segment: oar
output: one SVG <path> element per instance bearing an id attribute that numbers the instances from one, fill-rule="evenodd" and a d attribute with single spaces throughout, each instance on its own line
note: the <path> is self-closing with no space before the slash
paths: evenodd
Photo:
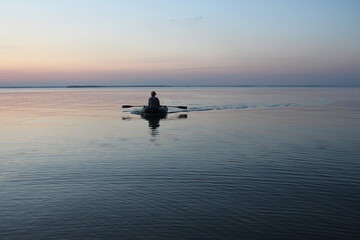
<path id="1" fill-rule="evenodd" d="M 142 106 L 138 106 L 126 105 L 122 105 L 122 108 L 126 108 L 139 107 L 144 107 Z"/>
<path id="2" fill-rule="evenodd" d="M 122 108 L 126 108 L 139 107 L 144 107 L 142 106 L 125 105 L 122 105 Z M 169 107 L 173 107 L 183 109 L 187 109 L 187 106 L 167 106 Z"/>
<path id="3" fill-rule="evenodd" d="M 187 109 L 187 106 L 168 106 L 166 107 L 171 107 L 183 109 Z"/>

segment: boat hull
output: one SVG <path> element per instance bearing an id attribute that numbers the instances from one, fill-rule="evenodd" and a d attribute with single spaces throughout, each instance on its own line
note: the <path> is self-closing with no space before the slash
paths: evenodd
<path id="1" fill-rule="evenodd" d="M 169 109 L 165 106 L 155 107 L 144 106 L 141 110 L 141 114 L 152 115 L 162 115 L 167 114 L 168 110 Z"/>

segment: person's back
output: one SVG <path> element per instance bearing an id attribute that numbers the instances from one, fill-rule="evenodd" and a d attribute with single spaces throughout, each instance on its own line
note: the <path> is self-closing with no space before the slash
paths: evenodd
<path id="1" fill-rule="evenodd" d="M 151 92 L 151 98 L 149 98 L 148 102 L 148 106 L 153 107 L 160 107 L 160 102 L 158 98 L 156 96 L 155 98 L 156 92 L 152 91 L 154 92 Z"/>

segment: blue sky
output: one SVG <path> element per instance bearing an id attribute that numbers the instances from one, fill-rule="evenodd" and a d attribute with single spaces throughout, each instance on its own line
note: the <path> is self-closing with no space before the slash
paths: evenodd
<path id="1" fill-rule="evenodd" d="M 180 1 L 138 0 L 126 1 L 104 0 L 61 0 L 0 0 L 0 86 L 92 84 L 106 85 L 167 84 L 171 85 L 198 84 L 311 84 L 360 85 L 360 1 L 348 0 L 287 0 L 258 0 L 248 1 L 234 0 Z"/>

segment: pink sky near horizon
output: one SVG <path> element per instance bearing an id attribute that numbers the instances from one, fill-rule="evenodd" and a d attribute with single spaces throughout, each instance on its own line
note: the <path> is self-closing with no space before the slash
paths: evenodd
<path id="1" fill-rule="evenodd" d="M 92 84 L 100 85 L 165 84 L 169 85 L 198 84 L 321 84 L 360 85 L 360 18 L 357 11 L 360 5 L 351 0 L 330 3 L 320 0 L 315 3 L 307 0 L 297 4 L 280 1 L 264 1 L 258 0 L 251 3 L 244 1 L 223 1 L 175 2 L 171 4 L 157 0 L 150 5 L 145 1 L 132 2 L 124 1 L 63 1 L 59 2 L 38 0 L 26 2 L 18 0 L 0 2 L 0 86 L 48 85 L 52 86 Z"/>

